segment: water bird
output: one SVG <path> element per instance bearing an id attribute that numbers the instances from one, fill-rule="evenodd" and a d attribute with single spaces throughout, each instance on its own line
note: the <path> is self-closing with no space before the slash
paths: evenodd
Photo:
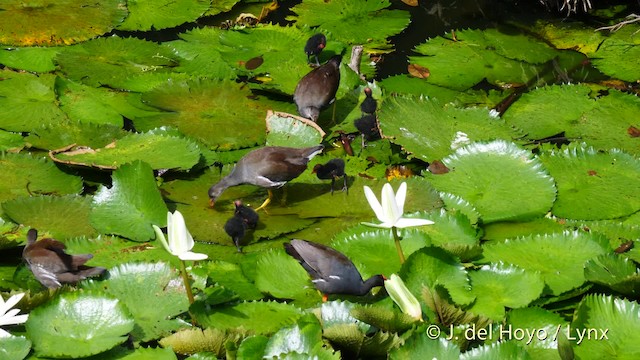
<path id="1" fill-rule="evenodd" d="M 236 214 L 225 223 L 224 228 L 225 232 L 232 238 L 233 242 L 236 247 L 238 252 L 242 252 L 241 244 L 248 226 L 247 224 L 241 216 Z"/>
<path id="2" fill-rule="evenodd" d="M 339 69 L 342 55 L 335 55 L 329 59 L 326 63 L 314 69 L 303 77 L 299 82 L 296 87 L 293 98 L 297 106 L 298 111 L 301 116 L 310 119 L 316 123 L 320 112 L 334 101 L 340 82 L 340 73 Z"/>
<path id="3" fill-rule="evenodd" d="M 234 202 L 235 208 L 235 215 L 240 217 L 249 229 L 255 229 L 259 220 L 259 214 L 251 208 L 243 204 L 239 199 Z"/>
<path id="4" fill-rule="evenodd" d="M 308 63 L 310 56 L 315 56 L 316 65 L 320 67 L 318 56 L 326 46 L 326 38 L 324 34 L 319 33 L 310 37 L 307 41 L 305 45 L 304 51 L 307 56 Z"/>
<path id="5" fill-rule="evenodd" d="M 324 180 L 331 179 L 331 195 L 334 191 L 335 180 L 341 177 L 343 178 L 343 186 L 342 191 L 346 191 L 348 195 L 347 179 L 345 171 L 345 163 L 343 159 L 335 158 L 330 160 L 324 164 L 316 164 L 313 169 L 313 173 L 315 173 L 319 179 Z"/>
<path id="6" fill-rule="evenodd" d="M 65 252 L 66 245 L 60 241 L 50 238 L 44 238 L 37 242 L 37 229 L 30 229 L 27 234 L 27 244 L 24 249 L 22 256 L 30 270 L 32 271 L 36 279 L 44 286 L 48 288 L 58 288 L 65 284 L 73 284 L 88 277 L 98 276 L 104 273 L 107 269 L 100 267 L 92 267 L 83 265 L 88 261 L 93 258 L 93 254 L 70 255 Z"/>
<path id="7" fill-rule="evenodd" d="M 375 115 L 365 115 L 360 118 L 354 121 L 354 125 L 362 135 L 362 149 L 366 146 L 365 140 L 368 141 L 376 140 L 381 138 L 380 132 L 377 119 Z"/>
<path id="8" fill-rule="evenodd" d="M 371 115 L 375 113 L 377 109 L 377 102 L 372 96 L 372 91 L 369 87 L 365 87 L 364 92 L 366 97 L 363 101 L 360 106 L 361 112 L 365 115 Z"/>
<path id="9" fill-rule="evenodd" d="M 300 240 L 294 239 L 284 245 L 286 252 L 298 261 L 309 274 L 315 287 L 323 293 L 323 301 L 327 301 L 328 295 L 335 294 L 363 296 L 368 293 L 373 287 L 382 286 L 385 279 L 383 275 L 375 275 L 364 281 L 361 275 L 351 260 L 343 254 L 332 248 L 324 245 L 304 240 Z"/>
<path id="10" fill-rule="evenodd" d="M 274 146 L 266 146 L 249 152 L 237 162 L 233 170 L 218 183 L 210 187 L 208 192 L 211 207 L 213 207 L 216 200 L 227 188 L 242 184 L 251 184 L 268 189 L 268 198 L 256 210 L 260 210 L 269 204 L 273 196 L 272 189 L 280 187 L 299 176 L 307 167 L 309 160 L 324 149 L 321 145 L 304 148 L 297 148 Z"/>

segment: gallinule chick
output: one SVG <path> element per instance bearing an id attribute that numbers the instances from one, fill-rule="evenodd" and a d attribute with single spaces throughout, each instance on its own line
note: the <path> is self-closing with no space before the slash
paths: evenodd
<path id="1" fill-rule="evenodd" d="M 378 125 L 376 115 L 366 115 L 356 120 L 355 119 L 354 124 L 362 136 L 362 148 L 366 147 L 365 140 L 370 141 L 382 138 L 380 132 Z"/>
<path id="2" fill-rule="evenodd" d="M 106 268 L 85 266 L 84 264 L 94 256 L 92 254 L 70 255 L 64 251 L 66 247 L 63 243 L 54 239 L 48 238 L 37 241 L 37 230 L 31 228 L 27 234 L 27 244 L 23 251 L 23 258 L 37 280 L 43 285 L 48 288 L 57 288 L 62 286 L 62 284 L 73 284 L 88 277 L 98 276 L 105 272 Z"/>
<path id="3" fill-rule="evenodd" d="M 327 300 L 328 295 L 332 294 L 355 295 L 361 296 L 367 294 L 374 287 L 384 285 L 384 276 L 380 275 L 375 275 L 364 281 L 354 264 L 343 254 L 334 249 L 321 244 L 311 242 L 304 240 L 294 240 L 284 244 L 285 250 L 288 254 L 296 259 L 310 275 L 315 287 L 323 293 L 323 301 Z"/>
<path id="4" fill-rule="evenodd" d="M 213 207 L 217 198 L 228 188 L 234 186 L 242 184 L 251 184 L 262 187 L 267 188 L 269 196 L 264 202 L 256 211 L 260 210 L 269 204 L 272 197 L 272 193 L 271 189 L 283 186 L 287 182 L 297 177 L 305 170 L 310 159 L 323 150 L 323 145 L 304 148 L 297 148 L 273 146 L 268 146 L 254 150 L 248 153 L 238 161 L 233 170 L 219 182 L 211 187 L 208 192 L 210 200 L 210 205 Z"/>
<path id="5" fill-rule="evenodd" d="M 318 61 L 318 56 L 326 46 L 326 38 L 324 34 L 319 33 L 310 37 L 307 41 L 304 50 L 307 57 L 308 62 L 311 55 L 315 56 L 316 66 L 320 66 L 319 59 Z"/>
<path id="6" fill-rule="evenodd" d="M 234 202 L 235 208 L 235 215 L 240 217 L 244 222 L 249 229 L 255 229 L 259 220 L 259 216 L 258 213 L 249 207 L 245 206 L 239 199 Z"/>
<path id="7" fill-rule="evenodd" d="M 374 114 L 377 108 L 377 102 L 372 96 L 372 90 L 368 87 L 367 86 L 364 90 L 366 97 L 363 101 L 360 106 L 361 112 L 365 115 L 370 114 L 368 115 Z"/>
<path id="8" fill-rule="evenodd" d="M 340 82 L 340 73 L 339 69 L 341 60 L 341 55 L 336 55 L 331 58 L 324 64 L 316 68 L 303 77 L 298 83 L 294 93 L 293 99 L 297 106 L 298 111 L 301 116 L 316 122 L 319 116 L 320 111 L 333 102 Z"/>
<path id="9" fill-rule="evenodd" d="M 345 172 L 345 163 L 343 159 L 335 158 L 330 160 L 324 164 L 318 164 L 314 166 L 313 171 L 317 176 L 320 180 L 326 180 L 331 179 L 331 195 L 334 191 L 334 183 L 337 178 L 342 177 L 343 179 L 343 186 L 342 191 L 347 191 L 348 195 L 347 178 Z"/>
<path id="10" fill-rule="evenodd" d="M 247 227 L 247 224 L 241 216 L 236 214 L 232 217 L 225 223 L 224 228 L 225 232 L 231 237 L 236 247 L 238 252 L 242 252 L 241 242 L 244 238 Z"/>

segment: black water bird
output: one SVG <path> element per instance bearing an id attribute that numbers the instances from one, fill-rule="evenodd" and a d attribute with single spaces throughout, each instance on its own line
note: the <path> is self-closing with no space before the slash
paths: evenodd
<path id="1" fill-rule="evenodd" d="M 324 164 L 316 164 L 313 169 L 313 173 L 315 173 L 319 179 L 324 180 L 331 180 L 331 195 L 334 191 L 335 180 L 341 177 L 343 178 L 343 186 L 342 191 L 346 191 L 348 195 L 347 179 L 345 171 L 345 163 L 343 159 L 335 158 L 330 160 Z"/>
<path id="2" fill-rule="evenodd" d="M 337 55 L 332 57 L 324 64 L 314 69 L 303 77 L 299 82 L 296 87 L 293 98 L 297 106 L 298 111 L 301 116 L 311 120 L 317 122 L 321 110 L 327 107 L 334 101 L 340 82 L 340 69 L 341 55 Z"/>
<path id="3" fill-rule="evenodd" d="M 304 51 L 307 56 L 307 62 L 311 56 L 315 56 L 316 65 L 320 67 L 318 56 L 326 46 L 326 38 L 324 34 L 319 33 L 310 37 L 307 41 L 305 45 Z"/>

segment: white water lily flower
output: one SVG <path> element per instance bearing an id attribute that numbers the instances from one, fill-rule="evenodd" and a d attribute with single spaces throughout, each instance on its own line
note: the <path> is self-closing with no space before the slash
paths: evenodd
<path id="1" fill-rule="evenodd" d="M 20 309 L 10 309 L 13 307 L 20 301 L 25 294 L 24 293 L 20 293 L 12 296 L 5 302 L 1 295 L 0 298 L 0 326 L 9 325 L 21 324 L 27 321 L 29 314 L 17 315 L 20 311 Z M 0 337 L 5 337 L 12 336 L 4 330 L 0 329 Z"/>
<path id="2" fill-rule="evenodd" d="M 159 227 L 154 224 L 153 227 L 158 238 L 168 252 L 175 256 L 177 256 L 182 260 L 204 260 L 209 257 L 205 254 L 191 252 L 191 250 L 194 246 L 194 241 L 186 226 L 184 219 L 181 213 L 176 210 L 172 215 L 171 211 L 167 213 L 167 230 L 168 242 L 167 240 Z"/>
<path id="3" fill-rule="evenodd" d="M 385 280 L 384 285 L 390 297 L 400 308 L 403 312 L 417 320 L 422 320 L 422 309 L 417 299 L 408 289 L 401 278 L 397 274 L 392 274 L 389 279 Z"/>
<path id="4" fill-rule="evenodd" d="M 393 228 L 391 227 L 401 228 L 426 225 L 432 225 L 434 222 L 430 220 L 413 218 L 403 218 L 404 203 L 406 197 L 407 187 L 406 182 L 403 182 L 395 195 L 390 184 L 386 183 L 383 187 L 381 197 L 381 204 L 377 199 L 372 190 L 368 186 L 364 186 L 365 195 L 371 207 L 382 224 L 378 224 L 363 222 L 364 225 L 382 228 Z"/>

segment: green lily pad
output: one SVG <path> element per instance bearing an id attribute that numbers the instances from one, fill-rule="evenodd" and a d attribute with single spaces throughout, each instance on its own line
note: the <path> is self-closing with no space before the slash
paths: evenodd
<path id="1" fill-rule="evenodd" d="M 155 74 L 160 73 L 166 78 L 171 68 L 177 65 L 178 59 L 169 49 L 153 42 L 132 38 L 121 38 L 113 36 L 113 37 L 100 38 L 76 45 L 64 48 L 56 57 L 56 61 L 64 74 L 70 79 L 94 87 L 102 86 L 130 90 L 141 90 L 130 85 L 132 80 L 142 84 L 146 81 L 152 81 Z"/>
<path id="2" fill-rule="evenodd" d="M 406 340 L 403 346 L 393 350 L 389 355 L 390 360 L 403 360 L 434 358 L 445 360 L 458 360 L 460 357 L 460 348 L 448 341 L 443 339 L 434 339 L 425 332 L 420 332 L 416 331 Z"/>
<path id="3" fill-rule="evenodd" d="M 507 324 L 497 328 L 498 331 L 503 330 L 507 330 L 511 337 L 501 337 L 505 340 L 513 339 L 517 340 L 519 345 L 524 347 L 532 358 L 537 359 L 549 359 L 560 360 L 561 358 L 558 351 L 559 341 L 555 335 L 561 331 L 565 331 L 568 325 L 562 317 L 555 313 L 538 307 L 527 307 L 529 308 L 513 309 L 507 313 Z M 501 339 L 497 335 L 494 339 Z"/>
<path id="4" fill-rule="evenodd" d="M 267 113 L 266 122 L 267 131 L 266 146 L 284 146 L 300 148 L 314 146 L 321 143 L 325 133 L 316 123 L 307 119 L 294 115 L 278 112 L 273 113 L 270 109 Z"/>
<path id="5" fill-rule="evenodd" d="M 6 1 L 3 5 L 3 10 L 5 14 L 0 21 L 0 43 L 21 46 L 70 44 L 81 42 L 106 33 L 111 30 L 127 16 L 127 9 L 124 0 L 108 0 L 99 2 L 68 0 L 26 3 L 17 1 Z"/>
<path id="6" fill-rule="evenodd" d="M 539 157 L 556 181 L 558 192 L 557 199 L 553 206 L 552 213 L 559 217 L 587 220 L 610 219 L 628 215 L 640 210 L 640 193 L 634 188 L 640 180 L 640 162 L 637 158 L 621 151 L 613 149 L 604 154 L 582 144 L 562 150 L 543 154 Z"/>
<path id="7" fill-rule="evenodd" d="M 378 274 L 382 274 L 388 276 L 399 271 L 401 266 L 397 253 L 392 233 L 390 229 L 379 229 L 367 228 L 363 224 L 352 229 L 348 229 L 335 237 L 331 245 L 337 250 L 343 253 L 353 261 L 359 269 L 364 279 Z M 399 233 L 402 238 L 400 243 L 406 258 L 419 249 L 431 245 L 427 236 L 423 233 L 415 229 L 398 229 Z"/>
<path id="8" fill-rule="evenodd" d="M 210 1 L 206 0 L 199 0 L 195 1 L 189 0 L 165 0 L 161 1 L 151 0 L 139 0 L 126 3 L 129 11 L 129 16 L 121 23 L 116 27 L 120 30 L 137 31 L 158 30 L 177 26 L 187 22 L 193 22 L 205 13 L 209 9 Z"/>
<path id="9" fill-rule="evenodd" d="M 386 93 L 394 93 L 406 95 L 412 95 L 417 97 L 422 96 L 437 100 L 441 104 L 446 104 L 452 102 L 460 95 L 459 91 L 452 90 L 448 88 L 432 84 L 426 79 L 417 78 L 406 74 L 401 74 L 388 77 L 384 79 L 380 82 L 380 86 L 384 89 Z"/>
<path id="10" fill-rule="evenodd" d="M 444 174 L 434 175 L 426 172 L 425 176 L 439 190 L 457 195 L 473 204 L 481 215 L 485 223 L 503 220 L 524 220 L 545 214 L 552 207 L 556 194 L 555 183 L 543 167 L 541 162 L 529 152 L 521 149 L 514 144 L 501 140 L 488 143 L 474 143 L 459 149 L 453 154 L 441 160 L 451 171 Z"/>
<path id="11" fill-rule="evenodd" d="M 300 318 L 296 324 L 288 327 L 282 328 L 271 337 L 267 343 L 263 356 L 267 358 L 281 357 L 286 354 L 295 354 L 293 353 L 304 354 L 313 357 L 314 352 L 318 351 L 323 347 L 322 336 L 322 328 L 316 317 L 312 313 Z"/>
<path id="12" fill-rule="evenodd" d="M 488 110 L 479 108 L 459 108 L 452 105 L 442 106 L 437 100 L 413 97 L 395 97 L 387 100 L 379 113 L 380 127 L 385 137 L 390 137 L 394 143 L 400 145 L 413 156 L 429 162 L 440 159 L 452 153 L 455 149 L 474 141 L 486 141 L 498 139 L 510 139 L 516 137 L 516 132 L 505 125 L 504 120 L 491 116 Z M 462 137 L 467 138 L 466 143 L 456 140 Z"/>
<path id="13" fill-rule="evenodd" d="M 0 152 L 18 152 L 23 149 L 25 145 L 25 141 L 23 136 L 19 133 L 17 133 L 0 130 Z"/>
<path id="14" fill-rule="evenodd" d="M 26 331 L 33 344 L 37 356 L 46 357 L 84 357 L 96 354 L 110 349 L 127 340 L 127 334 L 134 329 L 134 322 L 123 303 L 100 292 L 72 292 L 62 294 L 52 301 L 32 311 L 26 324 Z"/>
<path id="15" fill-rule="evenodd" d="M 256 277 L 255 282 L 257 287 L 263 292 L 280 299 L 292 299 L 317 303 L 320 299 L 319 293 L 315 289 L 311 282 L 308 274 L 298 262 L 280 249 L 279 251 L 270 251 L 259 255 L 256 265 Z"/>
<path id="16" fill-rule="evenodd" d="M 175 356 L 174 352 L 185 355 L 201 353 L 212 354 L 211 358 L 194 356 L 187 358 L 194 360 L 213 360 L 224 357 L 226 353 L 225 347 L 225 343 L 230 342 L 238 342 L 242 335 L 231 332 L 227 332 L 212 328 L 208 328 L 203 330 L 199 328 L 183 329 L 160 340 L 159 343 L 168 350 Z"/>
<path id="17" fill-rule="evenodd" d="M 391 36 L 399 33 L 410 23 L 410 14 L 406 11 L 385 9 L 392 4 L 387 0 L 381 0 L 361 2 L 357 2 L 346 0 L 338 0 L 327 2 L 320 0 L 304 1 L 290 9 L 298 16 L 288 16 L 287 20 L 295 20 L 299 26 L 319 27 L 329 32 L 338 40 L 352 44 L 362 44 L 371 49 L 387 50 L 391 47 L 386 39 Z"/>
<path id="18" fill-rule="evenodd" d="M 90 281 L 83 286 L 90 289 L 100 289 L 121 301 L 131 313 L 136 325 L 130 334 L 138 341 L 146 342 L 166 335 L 186 325 L 183 321 L 173 318 L 188 310 L 189 304 L 183 282 L 179 275 L 165 263 L 125 263 L 109 270 L 109 278 L 104 281 Z"/>
<path id="19" fill-rule="evenodd" d="M 90 219 L 93 226 L 100 232 L 106 234 L 117 234 L 136 241 L 145 241 L 155 238 L 155 233 L 150 225 L 154 224 L 162 227 L 166 225 L 167 208 L 156 185 L 151 168 L 147 163 L 137 161 L 133 163 L 122 165 L 119 169 L 113 172 L 112 179 L 113 184 L 111 188 L 102 186 L 93 198 Z"/>
<path id="20" fill-rule="evenodd" d="M 448 291 L 451 298 L 456 304 L 463 305 L 471 303 L 474 298 L 467 274 L 467 272 L 459 261 L 440 248 L 434 247 L 426 247 L 417 251 L 408 257 L 399 274 L 404 281 L 406 285 L 413 294 L 421 294 L 424 286 L 433 288 L 437 285 L 443 286 Z"/>
<path id="21" fill-rule="evenodd" d="M 91 360 L 145 360 L 149 359 L 160 360 L 176 360 L 178 359 L 174 351 L 170 348 L 148 347 L 140 347 L 133 349 L 127 349 L 121 345 L 120 347 L 114 348 L 106 352 L 91 357 Z"/>
<path id="22" fill-rule="evenodd" d="M 549 292 L 554 295 L 558 295 L 580 286 L 585 282 L 584 267 L 586 262 L 608 251 L 605 239 L 591 234 L 579 232 L 565 232 L 552 234 L 536 235 L 498 243 L 488 244 L 483 247 L 483 255 L 487 261 L 512 264 L 524 269 L 540 273 L 548 287 Z"/>
<path id="23" fill-rule="evenodd" d="M 604 357 L 633 359 L 640 356 L 640 350 L 638 346 L 640 338 L 640 309 L 638 303 L 605 295 L 586 295 L 576 310 L 569 339 L 575 341 L 579 338 L 578 332 L 581 331 L 584 339 L 574 347 L 575 355 L 580 358 L 600 358 Z"/>
<path id="24" fill-rule="evenodd" d="M 64 120 L 66 116 L 57 105 L 54 89 L 55 75 L 43 74 L 38 76 L 28 73 L 19 73 L 4 69 L 0 71 L 0 128 L 5 130 L 18 132 L 29 131 L 37 124 L 44 124 L 55 123 Z"/>
<path id="25" fill-rule="evenodd" d="M 81 236 L 94 236 L 96 232 L 89 222 L 89 214 L 91 207 L 91 198 L 73 195 L 59 196 L 45 196 L 22 197 L 7 201 L 2 204 L 3 211 L 16 223 L 49 232 L 53 237 L 61 240 Z"/>
<path id="26" fill-rule="evenodd" d="M 475 295 L 476 299 L 469 309 L 473 313 L 484 315 L 494 320 L 499 321 L 505 317 L 505 308 L 520 308 L 525 307 L 538 298 L 542 293 L 545 284 L 539 272 L 527 271 L 512 265 L 506 265 L 502 263 L 497 264 L 486 265 L 478 270 L 469 273 L 469 277 L 472 284 L 472 294 Z"/>
<path id="27" fill-rule="evenodd" d="M 256 301 L 258 302 L 243 302 L 235 305 L 227 306 L 218 306 L 207 309 L 199 303 L 195 303 L 191 308 L 191 313 L 201 325 L 212 327 L 223 330 L 243 327 L 246 329 L 251 329 L 257 334 L 272 334 L 285 326 L 293 324 L 302 315 L 301 310 L 290 304 L 271 302 Z M 265 314 L 270 314 L 266 318 Z"/>
<path id="28" fill-rule="evenodd" d="M 379 306 L 362 306 L 354 307 L 351 312 L 355 318 L 370 325 L 387 332 L 398 333 L 402 333 L 408 330 L 416 324 L 416 319 L 402 312 L 397 311 L 397 309 L 392 309 Z"/>
<path id="29" fill-rule="evenodd" d="M 82 123 L 68 120 L 34 128 L 26 138 L 32 147 L 47 150 L 53 150 L 65 148 L 72 144 L 80 144 L 92 148 L 98 148 L 103 147 L 129 134 L 119 126 L 111 125 L 99 125 L 91 123 Z"/>
<path id="30" fill-rule="evenodd" d="M 46 194 L 62 195 L 67 194 L 76 194 L 81 192 L 83 186 L 81 177 L 70 175 L 60 170 L 49 160 L 45 158 L 38 158 L 25 154 L 12 154 L 8 153 L 0 156 L 0 203 L 17 197 Z"/>
<path id="31" fill-rule="evenodd" d="M 433 38 L 415 48 L 415 51 L 425 56 L 413 56 L 409 58 L 410 63 L 419 65 L 428 69 L 430 73 L 429 83 L 457 90 L 465 90 L 486 79 L 490 84 L 501 85 L 506 83 L 517 84 L 525 84 L 538 76 L 541 69 L 539 65 L 556 57 L 557 52 L 544 43 L 524 34 L 508 34 L 498 29 L 488 29 L 484 30 L 461 30 L 455 32 L 455 38 L 451 33 Z"/>
<path id="32" fill-rule="evenodd" d="M 54 71 L 56 67 L 53 61 L 60 48 L 54 47 L 20 47 L 16 48 L 8 48 L 0 49 L 0 63 L 10 68 L 23 70 L 33 72 L 37 72 L 41 73 Z"/>
<path id="33" fill-rule="evenodd" d="M 609 34 L 602 42 L 598 44 L 597 50 L 592 54 L 587 54 L 592 60 L 593 66 L 608 76 L 630 82 L 637 82 L 640 78 L 640 71 L 637 60 L 640 56 L 640 42 L 635 35 L 640 28 L 637 24 L 629 24 L 618 31 Z"/>
<path id="34" fill-rule="evenodd" d="M 260 299 L 264 296 L 260 291 L 246 276 L 239 265 L 220 261 L 212 261 L 204 265 L 207 273 L 211 280 L 229 290 L 233 291 L 241 300 L 256 300 Z"/>
<path id="35" fill-rule="evenodd" d="M 585 85 L 552 85 L 538 88 L 526 93 L 505 112 L 504 119 L 507 123 L 523 130 L 529 139 L 542 139 L 563 132 L 570 141 L 578 139 L 600 150 L 608 150 L 614 147 L 621 149 L 637 156 L 640 152 L 638 144 L 638 138 L 632 137 L 629 132 L 631 126 L 639 127 L 636 115 L 640 110 L 640 99 L 636 96 L 611 89 L 601 93 L 594 99 L 591 89 Z M 558 106 L 559 102 L 568 106 Z"/>
<path id="36" fill-rule="evenodd" d="M 0 338 L 0 354 L 3 359 L 10 360 L 21 360 L 25 358 L 29 353 L 31 349 L 32 342 L 23 336 L 5 336 Z"/>
<path id="37" fill-rule="evenodd" d="M 604 254 L 588 261 L 585 265 L 585 279 L 594 283 L 606 286 L 619 293 L 633 297 L 640 293 L 640 274 L 635 263 L 627 259 L 611 254 Z"/>
<path id="38" fill-rule="evenodd" d="M 419 231 L 426 233 L 432 245 L 441 247 L 460 259 L 467 260 L 477 255 L 480 251 L 479 235 L 479 230 L 472 226 L 468 218 L 461 213 L 445 211 L 443 208 L 438 211 L 434 211 L 427 213 L 420 212 L 417 217 L 427 219 L 435 222 L 432 225 L 419 227 Z"/>
<path id="39" fill-rule="evenodd" d="M 181 58 L 180 63 L 173 71 L 185 73 L 199 77 L 206 77 L 223 80 L 230 80 L 235 79 L 237 75 L 234 68 L 223 59 L 220 50 L 221 45 L 220 40 L 221 33 L 226 30 L 212 27 L 205 27 L 201 28 L 197 28 L 178 34 L 181 40 L 176 40 L 164 43 L 162 44 L 170 48 Z"/>
<path id="40" fill-rule="evenodd" d="M 252 99 L 250 90 L 240 85 L 226 81 L 203 80 L 194 81 L 173 81 L 143 95 L 143 101 L 147 104 L 167 112 L 163 114 L 134 119 L 136 129 L 144 131 L 161 126 L 173 126 L 186 135 L 200 141 L 213 149 L 222 150 L 228 150 L 249 147 L 264 143 L 265 135 L 265 128 L 263 120 L 268 107 L 262 103 Z"/>
<path id="41" fill-rule="evenodd" d="M 135 133 L 127 135 L 99 149 L 88 148 L 83 146 L 57 150 L 49 154 L 54 161 L 61 163 L 114 170 L 124 164 L 139 161 L 144 161 L 154 169 L 167 169 L 188 170 L 198 163 L 200 159 L 200 152 L 197 144 L 188 139 L 156 134 L 150 132 L 141 134 Z"/>

